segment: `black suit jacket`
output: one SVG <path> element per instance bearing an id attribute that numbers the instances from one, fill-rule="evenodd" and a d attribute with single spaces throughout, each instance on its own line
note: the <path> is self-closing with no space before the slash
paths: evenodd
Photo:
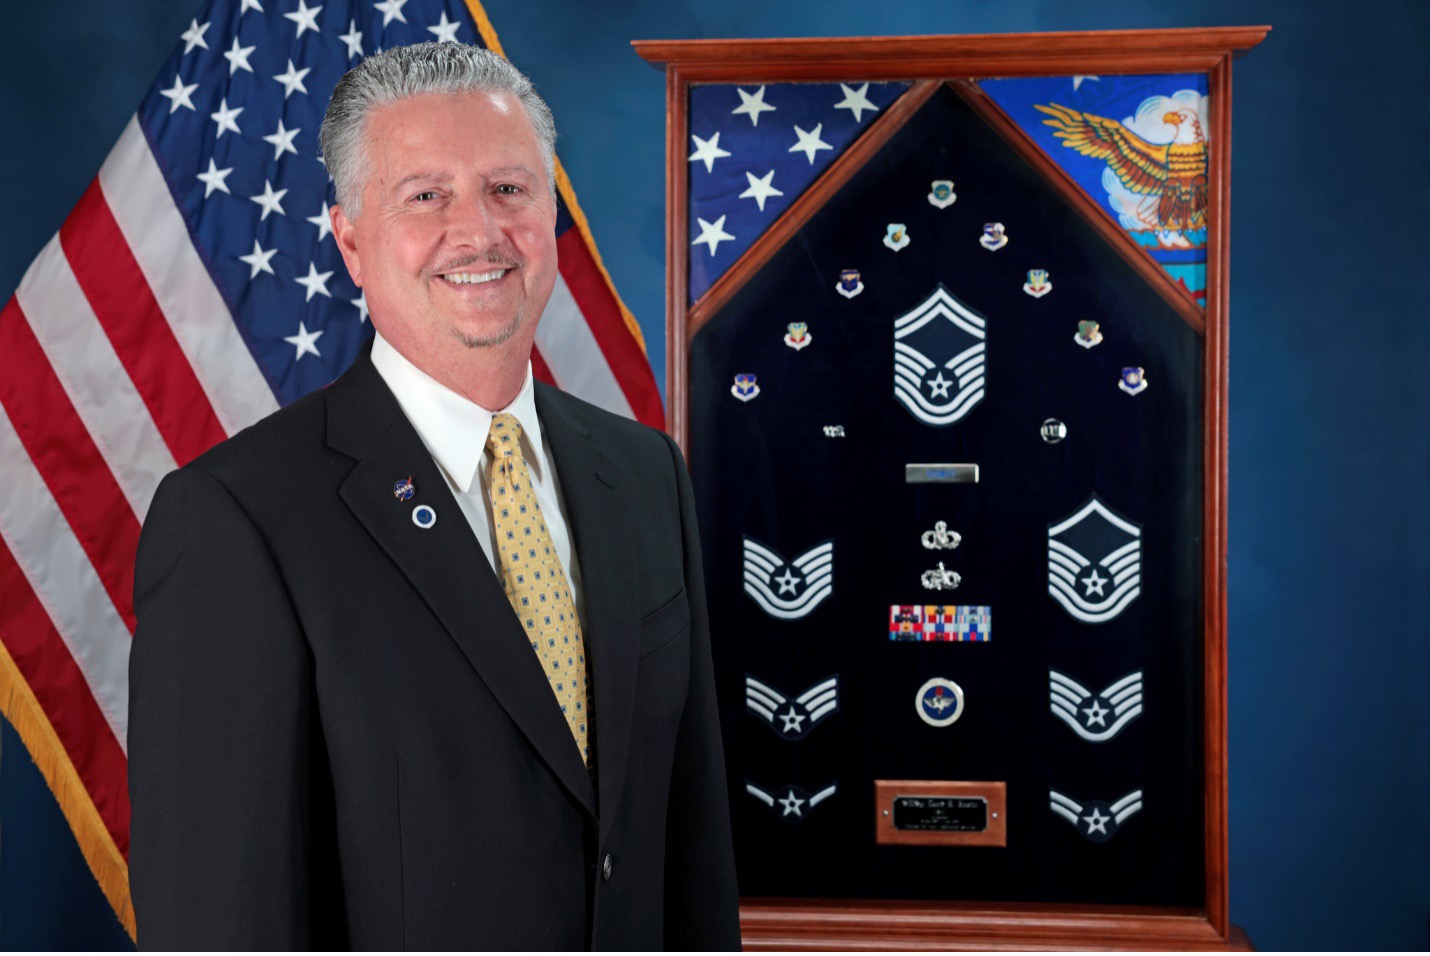
<path id="1" fill-rule="evenodd" d="M 132 648 L 129 771 L 133 812 L 130 873 L 140 945 L 147 948 L 603 949 L 738 948 L 737 896 L 695 515 L 688 477 L 678 450 L 666 436 L 538 384 L 535 404 L 554 457 L 584 582 L 588 660 L 594 689 L 595 785 L 503 589 L 431 457 L 364 351 L 344 377 L 220 445 L 162 482 L 140 540 L 135 584 L 138 627 Z M 417 504 L 433 506 L 438 521 L 425 531 L 410 520 Z M 418 493 L 409 503 L 395 500 L 393 483 L 411 475 Z"/>

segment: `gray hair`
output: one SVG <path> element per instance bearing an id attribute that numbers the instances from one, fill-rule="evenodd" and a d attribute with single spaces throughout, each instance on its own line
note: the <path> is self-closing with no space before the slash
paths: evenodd
<path id="1" fill-rule="evenodd" d="M 483 47 L 449 42 L 428 42 L 394 47 L 366 58 L 338 80 L 318 134 L 324 160 L 334 183 L 337 202 L 357 215 L 362 179 L 369 164 L 363 135 L 367 120 L 374 110 L 408 97 L 433 93 L 506 92 L 521 102 L 541 150 L 549 184 L 555 193 L 555 123 L 550 109 L 536 91 L 531 81 L 504 57 Z"/>

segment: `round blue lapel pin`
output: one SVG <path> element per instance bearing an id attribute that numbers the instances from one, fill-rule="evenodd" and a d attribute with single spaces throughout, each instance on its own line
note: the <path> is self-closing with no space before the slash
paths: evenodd
<path id="1" fill-rule="evenodd" d="M 409 501 L 415 494 L 415 486 L 411 476 L 394 482 L 393 491 L 395 498 L 399 501 Z"/>
<path id="2" fill-rule="evenodd" d="M 412 513 L 412 521 L 418 527 L 424 530 L 429 529 L 434 526 L 436 519 L 436 514 L 434 509 L 427 505 L 423 504 L 417 506 Z"/>

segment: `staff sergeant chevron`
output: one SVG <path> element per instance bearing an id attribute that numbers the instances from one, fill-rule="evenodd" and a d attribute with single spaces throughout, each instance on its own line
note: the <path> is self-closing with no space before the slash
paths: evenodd
<path id="1" fill-rule="evenodd" d="M 832 569 L 834 541 L 828 540 L 816 545 L 789 562 L 771 548 L 745 535 L 743 539 L 743 575 L 745 592 L 769 615 L 784 620 L 793 620 L 805 617 L 832 593 Z"/>
<path id="2" fill-rule="evenodd" d="M 1111 510 L 1094 495 L 1079 510 L 1048 528 L 1048 593 L 1075 619 L 1092 624 L 1106 622 L 1116 617 L 1140 595 L 1142 527 Z"/>
<path id="3" fill-rule="evenodd" d="M 1139 670 L 1121 678 L 1095 694 L 1071 678 L 1054 670 L 1049 670 L 1051 712 L 1062 720 L 1083 739 L 1097 743 L 1105 742 L 1117 736 L 1127 724 L 1141 714 L 1143 709 L 1143 672 Z"/>
<path id="4" fill-rule="evenodd" d="M 894 321 L 894 396 L 919 421 L 929 426 L 944 427 L 961 420 L 984 396 L 986 319 L 955 298 L 941 282 L 923 302 Z"/>
<path id="5" fill-rule="evenodd" d="M 1142 808 L 1142 789 L 1135 790 L 1110 805 L 1104 801 L 1092 800 L 1081 803 L 1050 789 L 1050 809 L 1073 824 L 1084 837 L 1095 843 L 1104 843 L 1117 833 L 1122 823 Z"/>
<path id="6" fill-rule="evenodd" d="M 836 793 L 837 781 L 811 795 L 799 788 L 792 786 L 785 786 L 772 793 L 746 780 L 745 789 L 748 794 L 776 811 L 783 820 L 802 821 L 808 811 Z"/>
<path id="7" fill-rule="evenodd" d="M 792 700 L 786 697 L 772 687 L 746 674 L 745 685 L 745 697 L 747 710 L 759 717 L 780 738 L 789 741 L 797 741 L 808 735 L 817 724 L 830 714 L 838 712 L 838 675 L 832 676 L 814 685 Z"/>

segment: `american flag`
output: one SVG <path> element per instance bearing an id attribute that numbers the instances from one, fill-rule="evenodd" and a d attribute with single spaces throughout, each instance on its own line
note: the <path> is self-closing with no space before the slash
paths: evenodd
<path id="1" fill-rule="evenodd" d="M 381 48 L 432 40 L 499 45 L 478 0 L 211 0 L 200 9 L 76 208 L 34 261 L 0 316 L 0 703 L 40 766 L 105 894 L 132 935 L 126 863 L 129 835 L 126 758 L 127 664 L 133 628 L 133 559 L 142 521 L 160 479 L 222 439 L 342 373 L 371 333 L 365 300 L 347 276 L 328 224 L 331 184 L 318 151 L 318 130 L 332 88 L 348 67 Z M 661 402 L 636 324 L 610 286 L 565 175 L 557 169 L 561 203 L 557 227 L 560 277 L 538 329 L 532 361 L 537 377 L 613 411 L 662 428 Z"/>

